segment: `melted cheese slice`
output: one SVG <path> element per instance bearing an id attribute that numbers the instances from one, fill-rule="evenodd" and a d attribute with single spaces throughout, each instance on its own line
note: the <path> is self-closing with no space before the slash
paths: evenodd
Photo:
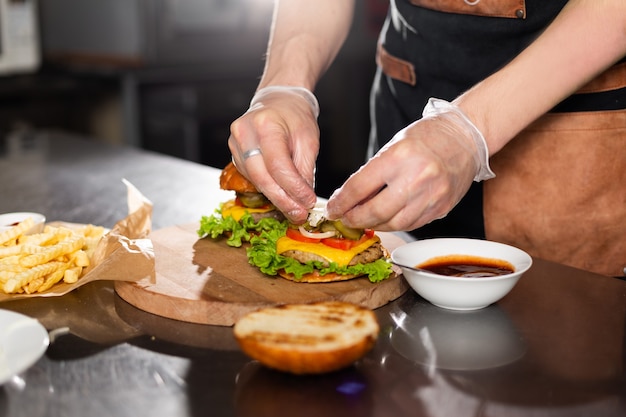
<path id="1" fill-rule="evenodd" d="M 241 217 L 246 213 L 265 213 L 274 209 L 272 207 L 268 208 L 253 208 L 243 207 L 235 204 L 235 200 L 229 200 L 222 205 L 221 213 L 224 218 L 229 216 L 233 217 L 236 221 L 240 221 Z"/>
<path id="2" fill-rule="evenodd" d="M 311 253 L 318 255 L 330 262 L 334 262 L 341 266 L 348 265 L 354 256 L 363 251 L 375 243 L 380 241 L 379 237 L 375 236 L 348 250 L 337 249 L 320 243 L 307 243 L 298 241 L 285 236 L 284 236 L 277 240 L 277 253 L 280 254 L 290 250 L 294 250 Z"/>

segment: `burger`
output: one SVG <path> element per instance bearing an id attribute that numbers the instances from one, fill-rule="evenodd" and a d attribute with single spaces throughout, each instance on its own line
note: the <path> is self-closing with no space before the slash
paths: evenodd
<path id="1" fill-rule="evenodd" d="M 239 247 L 245 242 L 249 242 L 252 236 L 256 235 L 265 230 L 271 231 L 282 228 L 281 224 L 286 222 L 284 215 L 246 178 L 238 170 L 231 161 L 222 171 L 220 178 L 220 189 L 235 191 L 235 198 L 222 203 L 213 215 L 201 217 L 200 227 L 197 232 L 200 238 L 208 237 L 215 239 L 225 237 L 228 246 Z"/>
<path id="2" fill-rule="evenodd" d="M 251 239 L 247 254 L 249 263 L 257 267 L 266 275 L 279 276 L 292 281 L 313 283 L 342 281 L 365 276 L 372 282 L 378 282 L 390 277 L 393 271 L 391 265 L 387 260 L 389 254 L 382 244 L 378 235 L 372 229 L 357 229 L 348 227 L 339 220 L 332 221 L 323 218 L 319 205 L 311 213 L 306 223 L 302 225 L 296 225 L 285 222 L 280 227 L 264 231 Z"/>

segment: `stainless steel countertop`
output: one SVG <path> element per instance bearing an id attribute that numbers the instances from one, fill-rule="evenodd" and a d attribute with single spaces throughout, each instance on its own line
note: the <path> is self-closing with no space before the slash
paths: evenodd
<path id="1" fill-rule="evenodd" d="M 0 416 L 216 416 L 502 416 L 621 416 L 626 414 L 625 328 L 626 308 L 626 282 L 535 259 L 533 266 L 508 296 L 493 306 L 474 312 L 454 312 L 436 308 L 411 292 L 376 311 L 381 324 L 381 334 L 375 349 L 351 368 L 329 375 L 297 377 L 268 370 L 247 358 L 236 346 L 231 328 L 184 323 L 143 312 L 120 299 L 109 282 L 94 282 L 61 297 L 14 300 L 0 306 L 39 319 L 49 331 L 68 327 L 70 332 L 56 336 L 44 356 L 32 367 L 0 388 Z M 198 221 L 202 214 L 210 214 L 225 194 L 217 190 L 218 169 L 131 148 L 108 145 L 95 140 L 51 132 L 36 132 L 5 144 L 0 160 L 0 212 L 35 211 L 44 213 L 49 220 L 99 224 L 109 227 L 127 214 L 125 177 L 154 203 L 153 229 Z"/>

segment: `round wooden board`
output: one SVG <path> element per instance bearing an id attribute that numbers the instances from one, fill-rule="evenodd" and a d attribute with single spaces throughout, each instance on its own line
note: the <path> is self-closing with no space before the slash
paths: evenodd
<path id="1" fill-rule="evenodd" d="M 245 248 L 235 248 L 227 246 L 224 241 L 216 241 L 209 239 L 199 239 L 196 232 L 198 225 L 194 223 L 159 230 L 151 233 L 155 254 L 156 282 L 152 283 L 147 280 L 134 283 L 122 281 L 115 282 L 116 292 L 123 300 L 140 309 L 158 315 L 187 322 L 214 325 L 231 326 L 243 315 L 259 308 L 284 304 L 337 300 L 355 303 L 374 310 L 399 297 L 408 289 L 408 285 L 398 269 L 392 277 L 379 283 L 372 283 L 365 277 L 342 282 L 309 284 L 293 282 L 282 278 L 269 277 L 248 263 Z M 390 233 L 380 233 L 383 245 L 390 251 L 405 242 L 399 237 Z"/>

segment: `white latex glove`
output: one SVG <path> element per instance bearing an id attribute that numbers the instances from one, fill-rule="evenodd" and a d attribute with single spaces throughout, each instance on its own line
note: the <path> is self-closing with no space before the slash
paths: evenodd
<path id="1" fill-rule="evenodd" d="M 302 87 L 280 86 L 270 86 L 259 90 L 252 100 L 248 111 L 231 124 L 231 134 L 228 141 L 234 163 L 240 172 L 255 184 L 257 188 L 293 222 L 301 223 L 306 220 L 308 209 L 312 208 L 316 201 L 314 186 L 315 163 L 319 150 L 319 129 L 316 118 L 319 114 L 319 105 L 314 95 L 308 90 Z"/>
<path id="2" fill-rule="evenodd" d="M 383 231 L 412 230 L 444 216 L 457 204 L 469 188 L 472 180 L 481 181 L 495 176 L 488 166 L 488 150 L 483 136 L 457 106 L 439 99 L 430 99 L 423 113 L 423 117 L 400 131 L 373 157 L 344 183 L 330 198 L 327 207 L 327 216 L 332 219 L 340 218 L 348 225 L 354 227 L 367 227 Z"/>

